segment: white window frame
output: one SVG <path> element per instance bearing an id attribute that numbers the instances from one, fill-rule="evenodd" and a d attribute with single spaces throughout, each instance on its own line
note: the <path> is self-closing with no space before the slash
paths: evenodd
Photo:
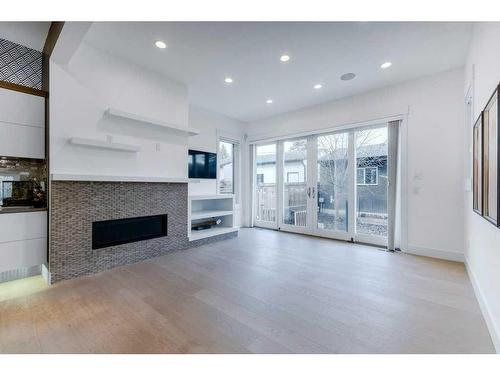
<path id="1" fill-rule="evenodd" d="M 216 186 L 217 195 L 226 195 L 233 194 L 235 198 L 235 203 L 239 204 L 240 199 L 241 177 L 241 141 L 238 136 L 221 131 L 217 130 L 217 173 L 216 179 L 217 183 Z M 220 193 L 220 182 L 219 178 L 220 164 L 220 159 L 219 155 L 221 142 L 233 144 L 233 193 Z"/>
<path id="2" fill-rule="evenodd" d="M 224 139 L 219 139 L 218 146 L 218 159 L 217 157 L 218 163 L 217 161 L 218 167 L 217 176 L 218 194 L 235 194 L 235 153 L 236 145 L 232 142 L 230 142 Z M 231 160 L 232 172 L 232 191 L 228 192 L 221 192 L 221 186 L 220 173 L 219 175 L 221 165 L 220 162 L 220 158 L 219 153 L 221 146 L 222 143 L 228 144 L 232 146 L 231 149 L 231 154 L 232 162 Z"/>
<path id="3" fill-rule="evenodd" d="M 357 175 L 357 174 L 359 170 L 363 170 L 363 183 L 359 183 L 356 181 L 356 184 L 358 186 L 375 186 L 379 184 L 379 167 L 377 166 L 372 166 L 368 167 L 358 167 L 356 171 L 356 179 L 357 180 Z M 372 169 L 373 167 L 376 171 L 376 182 L 374 183 L 366 183 L 366 169 L 368 168 Z"/>
<path id="4" fill-rule="evenodd" d="M 387 123 L 391 121 L 400 120 L 400 157 L 399 155 L 400 171 L 400 208 L 399 212 L 401 223 L 401 251 L 408 252 L 408 153 L 407 149 L 408 137 L 408 111 L 402 113 L 379 117 L 362 121 L 344 124 L 339 123 L 335 125 L 327 124 L 317 124 L 317 127 L 310 130 L 290 133 L 288 132 L 276 132 L 271 130 L 266 134 L 257 134 L 246 138 L 246 142 L 255 149 L 255 145 L 266 144 L 296 138 L 300 136 L 306 136 L 310 135 L 314 136 L 354 129 L 358 130 L 365 127 L 377 126 L 383 123 Z M 252 208 L 255 198 L 252 194 L 252 201 L 248 205 Z M 354 217 L 354 207 L 352 207 L 352 211 L 349 216 Z M 355 166 L 355 157 L 350 162 Z M 355 177 L 354 172 L 351 172 L 351 178 Z M 253 213 L 250 209 L 251 217 L 253 221 Z"/>

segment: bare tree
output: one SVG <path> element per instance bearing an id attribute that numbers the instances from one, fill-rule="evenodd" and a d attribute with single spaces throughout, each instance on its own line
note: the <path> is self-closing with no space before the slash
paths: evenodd
<path id="1" fill-rule="evenodd" d="M 321 189 L 323 193 L 328 193 L 333 195 L 333 206 L 335 213 L 335 217 L 338 218 L 341 210 L 346 208 L 344 203 L 347 199 L 347 190 L 346 190 L 348 175 L 348 141 L 349 137 L 347 133 L 338 133 L 335 134 L 318 137 L 318 162 L 320 169 L 322 186 Z M 387 147 L 387 138 L 381 131 L 379 127 L 375 129 L 367 129 L 356 132 L 355 148 L 356 154 L 356 172 L 359 168 L 374 167 L 381 167 L 386 161 Z M 375 194 L 370 188 L 368 193 Z"/>

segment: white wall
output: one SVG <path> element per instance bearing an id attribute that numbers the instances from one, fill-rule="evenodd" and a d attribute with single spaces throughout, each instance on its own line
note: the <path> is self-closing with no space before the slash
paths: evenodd
<path id="1" fill-rule="evenodd" d="M 472 192 L 468 191 L 465 195 L 466 199 L 466 249 L 465 254 L 468 269 L 480 303 L 497 351 L 500 353 L 500 230 L 472 211 Z M 500 48 L 498 48 L 500 39 L 500 23 L 480 23 L 475 26 L 465 71 L 465 93 L 472 85 L 473 89 L 473 119 L 477 118 L 500 80 Z M 467 121 L 465 132 L 468 136 L 465 145 L 464 152 L 471 158 L 470 146 L 472 142 L 472 121 Z M 467 168 L 467 173 L 470 178 L 470 168 Z"/>
<path id="2" fill-rule="evenodd" d="M 51 22 L 28 22 L 24 21 L 18 22 L 8 22 L 2 21 L 0 24 L 0 38 L 8 40 L 42 52 L 47 35 Z"/>
<path id="3" fill-rule="evenodd" d="M 111 119 L 103 115 L 106 108 L 111 107 L 157 119 L 179 126 L 188 127 L 188 96 L 187 87 L 156 73 L 148 71 L 104 52 L 93 48 L 84 42 L 80 46 L 68 65 L 58 65 L 52 60 L 50 66 L 50 103 L 51 173 L 97 174 L 110 175 L 167 177 L 187 177 L 187 139 L 173 135 L 158 127 L 125 120 Z M 137 153 L 129 153 L 80 147 L 69 144 L 68 139 L 74 136 L 105 140 L 107 135 L 111 135 L 114 142 L 135 144 L 141 146 L 141 151 Z"/>
<path id="4" fill-rule="evenodd" d="M 462 260 L 464 244 L 463 233 L 464 224 L 463 193 L 463 158 L 456 155 L 462 155 L 463 141 L 462 127 L 464 116 L 462 92 L 463 84 L 463 70 L 459 69 L 426 77 L 355 96 L 334 101 L 249 124 L 248 133 L 250 139 L 273 137 L 375 120 L 400 115 L 408 115 L 404 124 L 407 128 L 407 211 L 408 245 L 406 251 L 457 260 Z"/>
<path id="5" fill-rule="evenodd" d="M 236 225 L 241 225 L 241 202 L 242 198 L 241 177 L 243 172 L 243 156 L 244 136 L 246 128 L 246 124 L 228 117 L 210 111 L 196 106 L 191 105 L 189 108 L 189 126 L 200 131 L 200 134 L 189 138 L 189 148 L 192 149 L 217 153 L 218 137 L 222 136 L 239 141 L 241 146 L 239 155 L 240 159 L 240 169 L 239 178 L 235 175 L 235 188 L 239 197 L 238 202 L 235 207 L 236 213 Z M 196 183 L 189 183 L 189 195 L 213 195 L 217 194 L 217 180 L 203 179 Z"/>
<path id="6" fill-rule="evenodd" d="M 51 173 L 84 174 L 134 176 L 187 177 L 187 148 L 217 152 L 217 140 L 219 135 L 239 140 L 243 147 L 245 123 L 193 106 L 189 107 L 187 87 L 164 76 L 148 71 L 93 47 L 84 42 L 78 48 L 67 65 L 62 65 L 51 60 L 50 114 L 51 118 Z M 201 131 L 200 135 L 188 138 L 179 137 L 158 128 L 129 121 L 109 118 L 104 113 L 107 107 L 111 107 L 157 119 L 176 125 L 195 128 Z M 69 144 L 68 139 L 73 136 L 105 140 L 108 135 L 112 136 L 114 142 L 133 144 L 141 146 L 141 151 L 137 153 L 128 153 L 80 147 Z M 198 183 L 189 183 L 189 193 L 195 195 L 211 195 L 217 193 L 217 180 L 202 180 Z M 237 183 L 237 188 L 241 190 L 241 183 Z"/>

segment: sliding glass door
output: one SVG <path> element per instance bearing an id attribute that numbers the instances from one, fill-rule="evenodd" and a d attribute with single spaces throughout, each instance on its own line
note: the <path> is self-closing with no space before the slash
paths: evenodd
<path id="1" fill-rule="evenodd" d="M 256 226 L 271 228 L 277 228 L 277 206 L 278 202 L 277 185 L 277 143 L 269 143 L 271 144 L 255 145 L 255 167 L 254 184 L 255 188 L 254 195 L 254 221 Z"/>
<path id="2" fill-rule="evenodd" d="M 349 209 L 350 193 L 352 181 L 350 177 L 351 171 L 349 158 L 351 141 L 352 136 L 347 132 L 338 132 L 330 134 L 320 135 L 316 137 L 317 147 L 316 175 L 317 195 L 315 215 L 316 225 L 314 229 L 317 235 L 318 234 L 345 240 L 350 240 L 349 221 L 350 216 Z"/>
<path id="3" fill-rule="evenodd" d="M 280 141 L 255 147 L 255 225 L 345 240 L 369 243 L 383 246 L 387 245 L 388 217 L 388 184 L 387 180 L 388 152 L 388 136 L 387 125 L 361 128 Z"/>
<path id="4" fill-rule="evenodd" d="M 355 131 L 356 185 L 356 193 L 355 197 L 356 205 L 356 213 L 355 240 L 380 245 L 387 245 L 388 223 L 388 130 L 387 126 L 382 127 L 374 127 Z"/>
<path id="5" fill-rule="evenodd" d="M 311 211 L 309 206 L 311 205 L 312 189 L 310 181 L 310 163 L 308 159 L 310 144 L 307 138 L 297 138 L 299 139 L 286 140 L 280 143 L 281 167 L 280 191 L 281 193 L 281 214 L 280 229 L 303 233 L 308 232 L 311 221 Z"/>

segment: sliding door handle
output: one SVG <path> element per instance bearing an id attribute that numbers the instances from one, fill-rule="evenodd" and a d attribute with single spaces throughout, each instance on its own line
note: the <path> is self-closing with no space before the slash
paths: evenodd
<path id="1" fill-rule="evenodd" d="M 307 194 L 310 199 L 311 197 L 311 187 L 309 187 L 307 191 Z"/>
<path id="2" fill-rule="evenodd" d="M 315 196 L 315 187 L 312 187 L 312 197 L 314 200 Z"/>

